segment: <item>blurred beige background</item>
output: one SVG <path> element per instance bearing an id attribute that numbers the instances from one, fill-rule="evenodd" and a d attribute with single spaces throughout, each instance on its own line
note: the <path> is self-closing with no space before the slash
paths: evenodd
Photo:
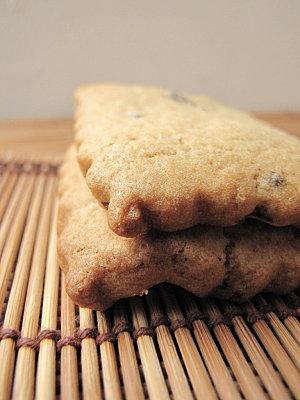
<path id="1" fill-rule="evenodd" d="M 87 1 L 79 0 L 1 0 L 0 5 L 0 118 L 72 115 L 72 91 L 79 83 L 102 80 L 158 84 L 177 89 L 206 93 L 235 106 L 250 110 L 300 110 L 300 0 L 214 0 L 210 1 L 190 0 L 181 1 L 175 0 L 91 0 Z"/>

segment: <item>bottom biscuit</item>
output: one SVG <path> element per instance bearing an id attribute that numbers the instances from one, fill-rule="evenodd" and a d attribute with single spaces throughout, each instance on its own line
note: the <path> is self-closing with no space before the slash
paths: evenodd
<path id="1" fill-rule="evenodd" d="M 199 226 L 183 231 L 171 233 L 152 232 L 146 236 L 131 238 L 119 237 L 110 230 L 107 223 L 106 209 L 97 202 L 88 189 L 77 164 L 75 150 L 71 149 L 67 154 L 60 172 L 58 230 L 58 249 L 59 263 L 66 276 L 66 289 L 71 298 L 81 306 L 104 310 L 121 298 L 142 294 L 146 289 L 161 282 L 169 282 L 181 286 L 199 296 L 211 295 L 220 298 L 244 301 L 262 291 L 283 293 L 296 289 L 300 284 L 300 244 L 299 233 L 294 227 L 276 228 L 257 221 L 250 221 L 227 229 L 204 226 Z"/>

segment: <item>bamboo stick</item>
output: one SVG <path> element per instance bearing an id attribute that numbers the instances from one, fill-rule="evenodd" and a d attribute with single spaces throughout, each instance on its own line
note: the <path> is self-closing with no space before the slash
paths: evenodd
<path id="1" fill-rule="evenodd" d="M 108 341 L 104 341 L 100 346 L 101 361 L 102 367 L 103 381 L 105 398 L 117 400 L 122 399 L 122 395 L 121 390 L 118 370 L 116 356 L 114 346 L 112 342 Z M 97 321 L 98 325 L 99 337 L 108 333 L 110 333 L 110 327 L 108 319 L 104 312 L 97 311 Z"/>
<path id="2" fill-rule="evenodd" d="M 288 329 L 291 333 L 299 345 L 300 343 L 300 323 L 296 316 L 300 317 L 300 298 L 295 294 L 297 293 L 289 293 L 291 294 L 284 296 L 285 301 L 292 309 L 295 314 L 295 316 L 288 316 L 288 317 L 284 319 L 284 324 Z"/>
<path id="3" fill-rule="evenodd" d="M 268 311 L 266 315 L 270 324 L 275 332 L 277 337 L 295 364 L 300 371 L 300 347 L 294 338 L 277 316 L 273 311 Z M 287 311 L 287 307 L 284 307 L 284 303 L 276 299 L 276 296 L 269 295 L 269 298 L 273 299 L 273 303 L 277 304 L 277 305 L 281 311 Z M 264 306 L 268 304 L 264 298 L 260 295 L 257 296 L 257 301 Z"/>
<path id="4" fill-rule="evenodd" d="M 12 285 L 7 305 L 3 327 L 12 329 L 19 330 L 24 305 L 28 278 L 31 264 L 31 258 L 35 240 L 37 227 L 39 222 L 39 215 L 46 178 L 44 174 L 40 174 L 37 178 L 34 193 L 28 214 L 27 221 L 20 248 Z M 2 388 L 0 395 L 0 400 L 8 399 L 10 396 L 15 356 L 15 341 L 11 338 L 7 338 L 1 340 L 0 347 L 0 360 L 2 360 L 2 368 L 0 368 L 0 387 Z"/>
<path id="5" fill-rule="evenodd" d="M 222 323 L 222 315 L 215 302 L 211 299 L 200 300 L 211 321 L 218 321 L 218 324 L 213 324 L 213 331 L 226 357 L 244 395 L 246 399 L 265 399 L 267 398 L 245 358 L 240 348 L 228 326 Z"/>
<path id="6" fill-rule="evenodd" d="M 248 355 L 261 380 L 272 399 L 275 400 L 279 399 L 286 400 L 290 399 L 290 396 L 281 379 L 274 369 L 270 360 L 266 355 L 264 351 L 247 325 L 244 319 L 241 315 L 236 315 L 231 320 L 233 324 L 235 331 Z M 231 310 L 233 306 L 226 302 L 224 302 L 224 306 L 225 312 L 230 307 Z"/>
<path id="7" fill-rule="evenodd" d="M 160 350 L 163 358 L 164 364 L 168 377 L 173 396 L 175 400 L 179 400 L 184 399 L 188 400 L 193 398 L 190 388 L 175 346 L 172 336 L 168 327 L 161 324 L 156 327 L 155 329 Z M 152 288 L 146 297 L 146 300 L 149 308 L 152 324 L 155 320 L 163 319 L 163 312 L 158 297 L 158 293 L 156 289 Z"/>
<path id="8" fill-rule="evenodd" d="M 29 175 L 22 175 L 18 181 L 19 185 L 17 185 L 12 197 L 1 226 L 0 235 L 5 232 L 5 237 L 0 239 L 0 247 L 5 244 L 0 261 L 0 280 L 1 284 L 0 289 L 0 314 L 1 314 L 4 301 L 10 276 L 17 256 L 22 235 L 30 202 L 31 195 L 33 190 L 35 178 L 34 173 Z"/>
<path id="9" fill-rule="evenodd" d="M 130 333 L 125 330 L 117 334 L 118 347 L 118 351 L 120 360 L 121 370 L 125 392 L 126 400 L 143 400 L 145 398 L 138 366 L 137 360 L 133 343 Z M 124 306 L 124 300 L 117 303 L 114 307 L 114 327 L 124 326 L 128 325 L 128 320 L 125 307 Z"/>
<path id="10" fill-rule="evenodd" d="M 47 179 L 47 184 L 45 194 L 43 207 L 41 211 L 41 222 L 38 228 L 29 280 L 21 331 L 22 337 L 29 338 L 35 338 L 37 334 L 38 330 L 39 319 L 44 277 L 47 248 L 47 242 L 49 233 L 50 221 L 55 185 L 55 177 L 51 174 Z M 28 346 L 24 346 L 19 349 L 16 365 L 15 376 L 13 388 L 13 399 L 32 399 L 34 392 L 35 355 L 36 350 Z"/>
<path id="11" fill-rule="evenodd" d="M 300 346 L 300 323 L 297 319 L 297 318 L 293 316 L 288 316 L 284 321 L 284 323 L 291 333 L 296 341 Z"/>
<path id="12" fill-rule="evenodd" d="M 91 337 L 82 338 L 81 345 L 81 365 L 82 375 L 83 395 L 84 399 L 98 399 L 102 400 L 102 395 L 100 385 L 100 380 L 99 367 L 96 343 L 95 342 L 95 338 Z M 82 332 L 86 329 L 95 329 L 95 325 L 94 318 L 92 310 L 79 307 L 80 323 L 80 329 Z"/>
<path id="13" fill-rule="evenodd" d="M 0 159 L 0 197 L 2 197 L 5 190 L 10 180 L 10 177 L 11 173 L 16 172 L 16 167 L 14 163 L 10 164 L 4 164 Z"/>
<path id="14" fill-rule="evenodd" d="M 21 202 L 21 198 L 24 194 L 24 190 L 28 192 L 28 179 L 32 181 L 32 175 L 25 174 L 21 174 L 15 186 L 11 197 L 1 222 L 0 231 L 0 256 L 1 256 L 7 237 L 14 221 L 16 212 L 20 211 L 20 207 L 18 208 Z"/>
<path id="15" fill-rule="evenodd" d="M 195 344 L 189 329 L 183 326 L 176 329 L 174 333 L 186 367 L 195 395 L 197 399 L 217 399 L 216 393 L 212 385 L 210 378 Z M 179 307 L 172 288 L 168 285 L 161 286 L 159 291 L 167 314 L 173 326 L 179 321 L 183 321 L 184 319 Z"/>
<path id="16" fill-rule="evenodd" d="M 26 201 L 24 205 L 24 194 L 28 193 L 34 179 L 32 174 L 28 174 L 22 173 L 19 177 L 14 188 L 13 192 L 1 222 L 0 233 L 0 257 L 5 243 L 14 220 L 14 225 L 15 225 L 23 221 L 19 221 L 21 214 L 21 208 L 24 209 Z M 20 207 L 21 199 L 23 200 L 22 205 L 24 207 Z"/>
<path id="17" fill-rule="evenodd" d="M 253 328 L 255 332 L 260 339 L 263 345 L 280 372 L 296 399 L 300 399 L 299 383 L 300 381 L 300 374 L 295 366 L 275 336 L 264 320 L 259 319 L 253 324 Z M 256 312 L 256 309 L 252 303 L 248 303 L 246 306 L 247 312 L 251 313 Z"/>
<path id="18" fill-rule="evenodd" d="M 294 316 L 287 314 L 287 315 L 283 320 L 284 325 L 286 326 L 293 337 L 300 346 L 300 323 L 298 319 Z M 288 311 L 290 310 L 279 296 L 274 296 L 270 295 L 269 294 L 268 299 L 270 299 L 272 304 L 274 305 L 278 312 L 283 314 Z M 297 361 L 298 369 L 299 367 L 299 362 Z"/>
<path id="19" fill-rule="evenodd" d="M 57 328 L 57 314 L 58 302 L 59 280 L 59 270 L 57 260 L 57 253 L 56 249 L 57 243 L 56 232 L 57 210 L 57 204 L 55 201 L 47 256 L 45 280 L 43 298 L 43 304 L 41 326 L 41 331 L 46 330 L 51 330 L 55 331 Z M 56 341 L 53 339 L 43 339 L 40 343 L 36 383 L 36 400 L 54 400 L 56 396 Z"/>
<path id="20" fill-rule="evenodd" d="M 194 317 L 192 323 L 194 335 L 212 380 L 220 398 L 226 400 L 237 399 L 241 398 L 240 394 L 218 349 L 209 331 L 207 326 L 203 320 L 204 315 L 199 309 L 196 303 L 190 294 L 178 288 L 176 293 L 179 295 L 180 303 L 185 311 L 186 318 Z M 200 318 L 202 313 L 202 318 Z"/>
<path id="21" fill-rule="evenodd" d="M 71 345 L 64 345 L 61 350 L 61 390 L 61 400 L 79 400 L 79 390 L 77 356 L 76 348 Z M 65 288 L 65 279 L 63 273 L 61 273 L 61 335 L 62 339 L 74 336 L 75 328 L 75 306 L 67 294 Z"/>
<path id="22" fill-rule="evenodd" d="M 15 186 L 18 176 L 19 175 L 15 172 L 7 170 L 4 174 L 6 174 L 1 178 L 0 187 L 0 222 L 2 219 L 3 215 L 5 211 L 10 198 L 12 192 Z"/>
<path id="23" fill-rule="evenodd" d="M 170 398 L 168 392 L 154 345 L 152 337 L 148 335 L 143 335 L 137 338 L 137 345 L 138 347 L 148 391 L 150 399 L 158 399 L 162 400 Z M 148 323 L 142 303 L 141 298 L 130 298 L 130 304 L 133 324 L 136 331 L 142 328 L 148 328 Z"/>
<path id="24" fill-rule="evenodd" d="M 10 173 L 9 168 L 1 163 L 1 160 L 0 163 L 0 196 L 2 197 L 4 189 L 6 186 L 9 180 L 9 177 Z"/>

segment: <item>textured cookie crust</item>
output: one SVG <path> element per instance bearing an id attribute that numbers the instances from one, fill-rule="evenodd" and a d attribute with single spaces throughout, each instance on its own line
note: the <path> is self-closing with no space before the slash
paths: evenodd
<path id="1" fill-rule="evenodd" d="M 109 84 L 98 84 L 79 88 L 76 93 L 76 142 L 78 150 L 78 160 L 89 187 L 99 202 L 108 204 L 108 219 L 110 227 L 119 235 L 133 237 L 153 228 L 164 231 L 174 231 L 200 224 L 219 226 L 229 226 L 239 223 L 251 215 L 277 226 L 300 225 L 300 140 L 234 109 L 226 107 L 207 97 L 176 93 L 153 87 L 125 86 Z"/>
<path id="2" fill-rule="evenodd" d="M 74 301 L 83 306 L 101 310 L 105 309 L 121 298 L 140 294 L 152 286 L 161 282 L 168 282 L 176 284 L 200 296 L 213 294 L 221 298 L 229 298 L 242 301 L 264 290 L 282 293 L 295 289 L 300 283 L 300 240 L 296 238 L 296 228 L 275 228 L 256 221 L 248 222 L 225 230 L 218 227 L 199 226 L 176 233 L 154 233 L 133 238 L 120 237 L 111 231 L 107 223 L 107 211 L 99 205 L 88 189 L 75 159 L 75 150 L 71 149 L 68 153 L 60 172 L 59 196 L 60 196 L 58 223 L 58 245 L 59 263 L 66 275 L 66 285 L 67 291 Z"/>

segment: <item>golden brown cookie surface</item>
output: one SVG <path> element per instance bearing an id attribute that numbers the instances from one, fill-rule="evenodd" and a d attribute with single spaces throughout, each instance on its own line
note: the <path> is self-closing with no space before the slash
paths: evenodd
<path id="1" fill-rule="evenodd" d="M 295 228 L 276 228 L 254 221 L 224 230 L 217 227 L 198 226 L 184 231 L 173 233 L 154 233 L 134 238 L 120 237 L 111 231 L 107 223 L 107 211 L 99 205 L 88 189 L 75 159 L 75 150 L 68 151 L 64 165 L 61 169 L 59 190 L 60 200 L 58 224 L 58 249 L 60 265 L 66 275 L 66 284 L 68 292 L 75 302 L 83 306 L 99 309 L 105 309 L 121 298 L 139 294 L 153 285 L 164 281 L 176 284 L 200 296 L 212 293 L 221 298 L 232 298 L 242 301 L 265 289 L 279 293 L 291 290 L 300 285 L 300 241 L 295 236 L 296 232 Z"/>
<path id="2" fill-rule="evenodd" d="M 125 86 L 104 84 L 81 87 L 76 94 L 77 105 L 76 116 L 76 138 L 79 162 L 89 187 L 99 202 L 108 204 L 108 218 L 110 227 L 119 235 L 133 237 L 152 228 L 164 231 L 174 231 L 200 224 L 220 226 L 229 226 L 237 223 L 252 215 L 278 226 L 300 224 L 300 143 L 298 139 L 238 111 L 224 106 L 204 96 L 181 94 L 153 87 Z"/>

